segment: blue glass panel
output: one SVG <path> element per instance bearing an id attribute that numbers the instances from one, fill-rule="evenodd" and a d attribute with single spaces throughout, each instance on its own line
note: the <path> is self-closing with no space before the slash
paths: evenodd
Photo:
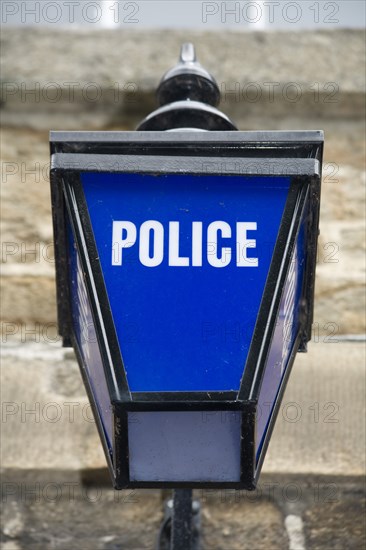
<path id="1" fill-rule="evenodd" d="M 305 224 L 303 218 L 286 281 L 282 294 L 279 312 L 273 337 L 267 358 L 264 376 L 259 396 L 258 405 L 257 444 L 257 457 L 259 455 L 281 383 L 289 362 L 292 349 L 299 330 L 299 316 L 305 265 Z"/>
<path id="2" fill-rule="evenodd" d="M 137 412 L 129 413 L 129 439 L 130 475 L 131 481 L 157 481 L 176 482 L 180 481 L 193 482 L 199 481 L 214 482 L 240 482 L 240 472 L 241 412 L 217 411 L 186 411 L 182 412 Z"/>
<path id="3" fill-rule="evenodd" d="M 115 325 L 131 391 L 195 391 L 238 390 L 289 188 L 289 178 L 197 175 L 159 175 L 84 173 L 81 177 Z"/>
<path id="4" fill-rule="evenodd" d="M 106 436 L 109 447 L 111 450 L 112 434 L 112 413 L 110 400 L 104 373 L 102 361 L 100 353 L 88 295 L 84 280 L 83 271 L 70 225 L 68 225 L 69 254 L 70 268 L 70 283 L 73 329 L 86 370 L 87 375 L 98 410 Z"/>

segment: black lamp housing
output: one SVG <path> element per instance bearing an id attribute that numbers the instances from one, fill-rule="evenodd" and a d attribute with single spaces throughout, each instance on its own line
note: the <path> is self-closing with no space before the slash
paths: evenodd
<path id="1" fill-rule="evenodd" d="M 57 280 L 58 322 L 64 345 L 75 350 L 115 488 L 165 488 L 194 487 L 249 489 L 255 488 L 288 379 L 297 351 L 304 352 L 311 337 L 319 214 L 323 135 L 320 131 L 274 132 L 241 132 L 217 109 L 218 95 L 213 78 L 196 64 L 193 48 L 184 46 L 178 68 L 167 74 L 159 86 L 158 95 L 163 106 L 146 118 L 136 132 L 51 132 L 51 185 Z M 252 293 L 230 295 L 235 276 L 251 277 L 256 287 L 256 268 L 242 269 L 243 260 L 234 261 L 234 244 L 228 269 L 216 269 L 204 258 L 201 265 L 171 268 L 162 264 L 150 269 L 133 256 L 128 264 L 107 266 L 110 256 L 111 232 L 117 220 L 132 220 L 141 238 L 142 217 L 136 212 L 149 213 L 158 224 L 172 205 L 171 223 L 201 223 L 203 228 L 212 224 L 213 207 L 235 223 L 243 223 L 240 213 L 251 201 L 258 204 L 258 219 L 277 228 L 269 238 L 271 245 L 266 274 L 261 295 L 245 354 L 240 334 L 232 346 L 245 356 L 244 364 L 235 367 L 241 371 L 237 386 L 212 382 L 202 369 L 199 389 L 188 389 L 201 367 L 189 359 L 200 354 L 204 344 L 190 351 L 189 344 L 183 359 L 180 343 L 195 316 L 167 325 L 165 341 L 159 341 L 159 322 L 163 327 L 166 315 L 180 315 L 178 301 L 155 307 L 153 294 L 140 305 L 139 296 L 148 288 L 153 277 L 168 296 L 174 296 L 177 280 L 184 290 L 195 279 L 201 285 L 190 310 L 200 315 L 200 298 L 212 279 L 225 294 L 225 310 L 228 321 L 239 300 Z M 134 333 L 126 337 L 126 316 L 135 314 L 142 326 L 152 314 L 157 321 L 151 324 L 152 341 L 140 345 Z M 161 388 L 151 389 L 165 361 L 164 356 L 171 345 L 170 371 L 162 370 Z M 234 367 L 219 362 L 213 371 L 224 380 Z M 267 219 L 272 207 L 274 216 L 279 194 L 284 197 L 277 224 Z M 120 299 L 116 297 L 114 281 L 123 274 Z M 189 375 L 183 380 L 179 365 L 184 358 Z M 264 419 L 263 401 L 271 395 L 271 402 Z M 246 250 L 246 262 L 254 261 L 254 251 Z M 225 243 L 224 232 L 217 231 L 217 243 Z M 129 292 L 136 305 L 128 314 Z M 188 200 L 193 212 L 192 216 L 185 207 Z M 272 357 L 280 357 L 281 364 L 273 363 Z M 181 244 L 188 238 L 182 229 Z M 224 261 L 215 250 L 215 261 Z M 161 222 L 166 234 L 169 222 Z M 146 353 L 139 364 L 141 349 Z M 210 105 L 201 106 L 206 97 Z M 171 388 L 176 375 L 177 387 Z M 138 248 L 127 243 L 131 251 Z"/>

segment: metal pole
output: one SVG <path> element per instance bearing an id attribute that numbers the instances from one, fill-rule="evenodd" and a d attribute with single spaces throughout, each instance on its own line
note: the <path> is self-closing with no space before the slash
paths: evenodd
<path id="1" fill-rule="evenodd" d="M 172 517 L 171 540 L 171 550 L 190 550 L 192 547 L 192 489 L 177 489 L 173 491 L 173 510 Z"/>

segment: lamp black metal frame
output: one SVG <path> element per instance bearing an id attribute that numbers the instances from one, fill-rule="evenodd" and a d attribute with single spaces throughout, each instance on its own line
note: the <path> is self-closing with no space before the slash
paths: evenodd
<path id="1" fill-rule="evenodd" d="M 101 438 L 115 488 L 219 488 L 254 489 L 257 481 L 290 371 L 297 351 L 305 351 L 311 333 L 318 226 L 323 137 L 321 132 L 219 132 L 107 132 L 51 133 L 51 152 L 52 156 L 51 181 L 56 261 L 59 328 L 65 346 L 72 345 L 75 349 Z M 291 178 L 291 184 L 246 364 L 243 368 L 243 378 L 238 392 L 218 392 L 130 393 L 106 291 L 102 272 L 79 174 L 87 171 L 100 172 L 142 172 L 151 174 L 196 173 L 204 175 L 259 176 L 287 176 Z M 242 412 L 241 437 L 241 482 L 138 482 L 131 480 L 129 474 L 128 413 L 135 411 L 163 411 L 227 411 L 234 410 Z M 308 255 L 303 284 L 298 334 L 274 406 L 259 457 L 255 453 L 255 444 L 258 397 L 264 373 L 266 357 L 270 346 L 282 293 L 305 208 Z M 113 450 L 109 447 L 74 331 L 70 304 L 69 263 L 67 256 L 67 224 L 70 224 L 82 266 L 102 357 L 114 420 L 114 438 Z"/>

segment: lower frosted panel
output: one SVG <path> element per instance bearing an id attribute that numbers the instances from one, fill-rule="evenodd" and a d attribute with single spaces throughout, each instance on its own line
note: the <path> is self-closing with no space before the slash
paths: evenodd
<path id="1" fill-rule="evenodd" d="M 203 411 L 185 412 L 172 412 L 129 412 L 128 425 L 129 436 L 130 476 L 131 481 L 180 481 L 193 482 L 197 481 L 238 482 L 240 478 L 241 412 L 220 411 L 208 412 Z"/>

